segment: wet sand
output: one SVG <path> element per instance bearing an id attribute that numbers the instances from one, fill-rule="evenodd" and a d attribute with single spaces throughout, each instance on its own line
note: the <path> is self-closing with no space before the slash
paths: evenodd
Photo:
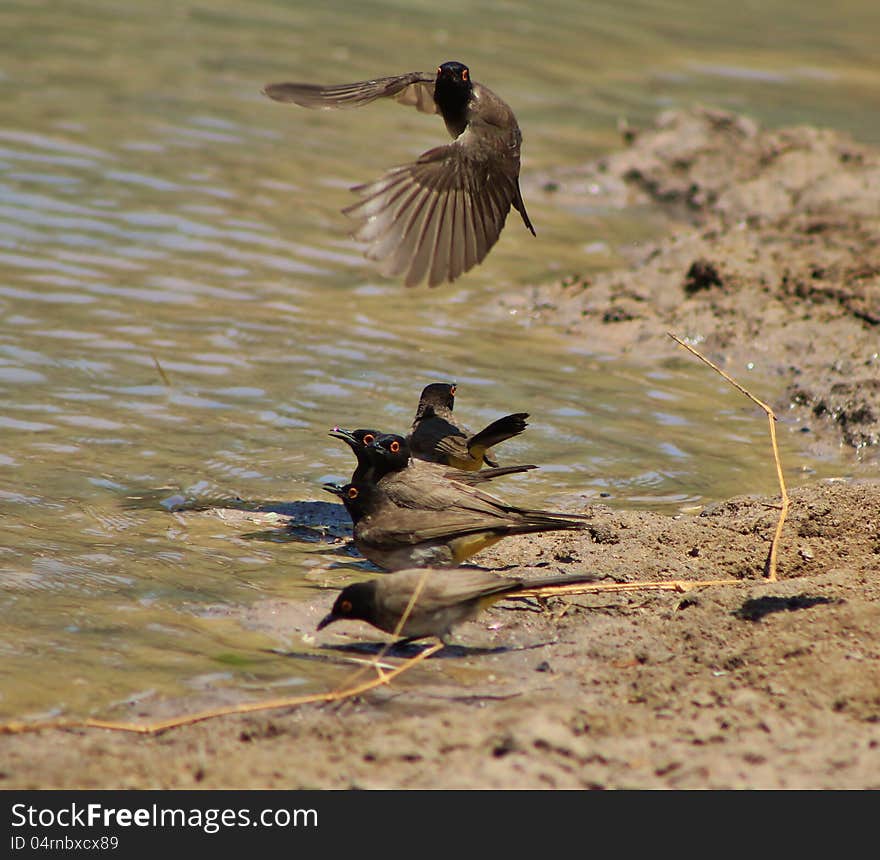
<path id="1" fill-rule="evenodd" d="M 765 562 L 779 515 L 779 498 L 739 497 L 692 514 L 673 516 L 586 506 L 595 524 L 589 531 L 503 541 L 474 561 L 519 575 L 597 569 L 610 582 L 731 579 L 736 583 L 687 591 L 650 591 L 504 602 L 456 631 L 459 644 L 419 664 L 391 685 L 339 703 L 212 720 L 150 737 L 92 729 L 56 730 L 0 737 L 0 788 L 878 788 L 880 775 L 880 482 L 869 479 L 825 481 L 794 491 L 779 550 L 778 583 L 765 580 Z M 539 178 L 555 195 L 600 195 L 620 205 L 651 205 L 666 208 L 677 224 L 670 237 L 640 251 L 630 266 L 592 279 L 572 276 L 498 299 L 498 313 L 520 312 L 579 336 L 595 337 L 606 352 L 670 355 L 681 349 L 667 337 L 671 329 L 728 370 L 755 360 L 786 381 L 783 399 L 770 405 L 801 420 L 819 450 L 845 444 L 876 465 L 880 426 L 880 154 L 832 131 L 803 128 L 766 132 L 744 117 L 704 109 L 661 115 L 653 129 L 629 132 L 626 148 L 596 163 Z M 330 591 L 320 603 L 275 605 L 262 621 L 263 627 L 309 634 L 334 597 Z M 384 639 L 370 628 L 341 624 L 326 641 L 346 645 Z M 145 721 L 159 714 L 138 706 L 130 716 Z"/>

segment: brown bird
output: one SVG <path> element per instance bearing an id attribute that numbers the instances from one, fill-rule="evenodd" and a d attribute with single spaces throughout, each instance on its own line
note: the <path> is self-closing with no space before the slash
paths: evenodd
<path id="1" fill-rule="evenodd" d="M 369 479 L 350 482 L 343 486 L 327 484 L 324 489 L 340 497 L 352 519 L 354 544 L 364 557 L 388 571 L 411 567 L 448 567 L 455 566 L 506 536 L 557 530 L 585 529 L 591 523 L 586 517 L 517 507 L 479 489 L 436 473 L 406 467 L 388 471 L 377 483 Z M 404 437 L 388 434 L 371 443 L 379 453 L 387 450 L 396 461 L 406 443 Z"/>
<path id="2" fill-rule="evenodd" d="M 502 576 L 475 569 L 443 569 L 417 568 L 398 571 L 370 581 L 347 585 L 337 597 L 331 610 L 317 625 L 318 631 L 332 623 L 344 619 L 363 620 L 383 631 L 412 640 L 433 635 L 448 643 L 452 627 L 474 617 L 493 603 L 528 589 L 597 580 L 596 574 L 557 575 L 532 580 Z"/>
<path id="3" fill-rule="evenodd" d="M 521 433 L 526 428 L 528 413 L 515 413 L 496 420 L 474 435 L 453 415 L 456 385 L 446 383 L 432 383 L 423 388 L 408 439 L 411 454 L 414 458 L 440 463 L 463 470 L 479 470 L 484 463 L 493 467 L 499 465 L 492 458 L 491 447 Z"/>
<path id="4" fill-rule="evenodd" d="M 308 108 L 356 108 L 382 98 L 390 98 L 426 113 L 440 113 L 454 142 L 428 150 L 413 163 L 393 168 L 377 180 L 353 188 L 363 199 L 343 211 L 362 222 L 354 237 L 368 245 L 365 256 L 382 263 L 381 271 L 388 276 L 403 275 L 405 286 L 413 286 L 427 278 L 429 287 L 453 280 L 482 261 L 498 239 L 512 205 L 521 215 L 525 226 L 535 235 L 519 187 L 521 133 L 511 108 L 488 88 L 472 80 L 468 67 L 455 61 L 442 63 L 434 73 L 414 72 L 348 84 L 327 86 L 304 83 L 276 83 L 265 86 L 262 93 L 279 102 L 292 102 Z"/>

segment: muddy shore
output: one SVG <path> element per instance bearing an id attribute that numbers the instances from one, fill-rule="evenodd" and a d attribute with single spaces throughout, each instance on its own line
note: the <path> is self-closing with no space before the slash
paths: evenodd
<path id="1" fill-rule="evenodd" d="M 764 580 L 768 549 L 779 514 L 779 499 L 738 497 L 691 515 L 670 516 L 587 507 L 597 525 L 587 533 L 506 540 L 478 556 L 481 565 L 524 575 L 595 568 L 611 582 L 730 579 L 735 583 L 682 592 L 649 591 L 503 603 L 457 631 L 457 645 L 420 664 L 392 685 L 340 703 L 221 718 L 147 737 L 84 728 L 0 736 L 0 788 L 879 788 L 880 767 L 880 481 L 870 479 L 880 437 L 880 154 L 835 132 L 806 128 L 765 131 L 740 115 L 698 109 L 661 115 L 652 129 L 627 131 L 624 149 L 596 163 L 531 179 L 562 200 L 590 197 L 607 205 L 659 207 L 671 221 L 670 236 L 635 251 L 630 266 L 591 279 L 575 274 L 499 299 L 498 313 L 513 310 L 578 337 L 593 336 L 610 355 L 638 350 L 661 356 L 680 350 L 666 335 L 675 330 L 733 375 L 749 361 L 784 380 L 784 396 L 772 407 L 802 416 L 819 447 L 851 446 L 866 464 L 869 478 L 821 482 L 795 491 L 779 549 L 779 582 Z M 334 598 L 329 589 L 312 605 L 277 605 L 250 624 L 308 635 Z M 327 637 L 338 645 L 383 640 L 376 631 L 353 626 Z M 138 707 L 130 718 L 147 720 L 157 715 Z"/>

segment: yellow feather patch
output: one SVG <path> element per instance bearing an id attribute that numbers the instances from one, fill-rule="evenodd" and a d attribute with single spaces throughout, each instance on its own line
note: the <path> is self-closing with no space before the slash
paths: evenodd
<path id="1" fill-rule="evenodd" d="M 468 471 L 477 471 L 483 466 L 483 454 L 486 449 L 483 445 L 479 450 L 475 448 L 470 450 L 474 456 L 467 459 L 463 459 L 452 456 L 449 456 L 448 463 L 452 467 Z"/>
<path id="2" fill-rule="evenodd" d="M 480 551 L 496 543 L 503 537 L 486 533 L 478 534 L 470 535 L 457 538 L 450 542 L 450 547 L 452 551 L 455 564 L 459 564 L 463 561 Z"/>

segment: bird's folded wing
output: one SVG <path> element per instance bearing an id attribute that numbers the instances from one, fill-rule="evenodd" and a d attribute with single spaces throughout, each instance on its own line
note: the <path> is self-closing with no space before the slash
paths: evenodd
<path id="1" fill-rule="evenodd" d="M 517 197 L 516 163 L 491 149 L 470 145 L 467 131 L 451 144 L 430 150 L 413 163 L 392 169 L 376 181 L 354 188 L 363 199 L 343 211 L 363 222 L 354 237 L 368 244 L 366 256 L 383 263 L 382 270 L 388 276 L 403 275 L 406 286 L 413 286 L 427 278 L 429 287 L 453 280 L 482 261 L 498 239 L 512 203 Z"/>
<path id="2" fill-rule="evenodd" d="M 328 86 L 294 82 L 272 83 L 263 87 L 263 93 L 272 99 L 281 102 L 291 102 L 309 108 L 356 108 L 382 98 L 392 98 L 402 104 L 415 107 L 423 113 L 438 113 L 433 97 L 433 91 L 436 77 L 434 73 L 412 72 L 405 74 L 346 84 Z"/>
<path id="3" fill-rule="evenodd" d="M 484 468 L 477 471 L 467 472 L 457 469 L 445 472 L 445 477 L 473 486 L 487 482 L 503 476 L 529 471 L 539 468 L 533 464 L 526 465 L 518 465 Z"/>
<path id="4" fill-rule="evenodd" d="M 402 578 L 399 573 L 391 574 L 378 583 L 384 603 L 399 615 L 405 611 L 413 594 L 418 590 L 417 606 L 424 611 L 435 611 L 460 602 L 472 600 L 494 593 L 508 591 L 519 586 L 518 581 L 482 571 L 462 569 L 453 571 L 421 569 L 405 571 Z"/>
<path id="5" fill-rule="evenodd" d="M 472 486 L 486 483 L 500 477 L 524 472 L 536 469 L 537 465 L 516 465 L 481 469 L 474 471 L 468 471 L 434 462 L 418 459 L 413 459 L 408 468 L 414 475 L 418 475 L 420 470 L 429 479 L 435 480 L 439 477 L 448 480 L 452 480 Z"/>
<path id="6" fill-rule="evenodd" d="M 429 522 L 432 517 L 437 524 L 445 519 L 459 524 L 463 521 L 486 529 L 502 523 L 524 523 L 565 528 L 570 527 L 581 527 L 592 520 L 583 514 L 548 511 L 514 506 L 491 494 L 471 485 L 455 480 L 445 480 L 430 483 L 402 481 L 396 483 L 381 484 L 386 498 L 394 507 L 396 516 L 426 514 Z"/>
<path id="7" fill-rule="evenodd" d="M 441 459 L 438 455 L 452 456 L 464 459 L 468 458 L 467 440 L 468 436 L 452 423 L 436 415 L 431 416 L 419 422 L 415 430 L 411 435 L 409 441 L 411 449 L 417 453 Z"/>
<path id="8" fill-rule="evenodd" d="M 448 458 L 456 458 L 462 460 L 467 460 L 470 456 L 469 452 L 468 439 L 465 435 L 449 435 L 436 439 L 433 446 L 434 454 L 443 455 Z"/>
<path id="9" fill-rule="evenodd" d="M 426 480 L 415 472 L 411 476 L 408 469 L 402 473 L 389 475 L 382 479 L 379 486 L 385 499 L 399 509 L 423 510 L 433 512 L 455 510 L 495 516 L 504 515 L 508 507 L 501 499 L 489 493 L 458 481 L 444 478 L 440 479 Z"/>
<path id="10" fill-rule="evenodd" d="M 413 545 L 435 541 L 446 541 L 476 533 L 503 531 L 510 523 L 496 515 L 460 510 L 451 511 L 415 510 L 402 508 L 395 512 L 394 518 L 377 523 L 370 518 L 361 520 L 357 529 L 358 538 L 365 542 L 387 547 Z"/>

